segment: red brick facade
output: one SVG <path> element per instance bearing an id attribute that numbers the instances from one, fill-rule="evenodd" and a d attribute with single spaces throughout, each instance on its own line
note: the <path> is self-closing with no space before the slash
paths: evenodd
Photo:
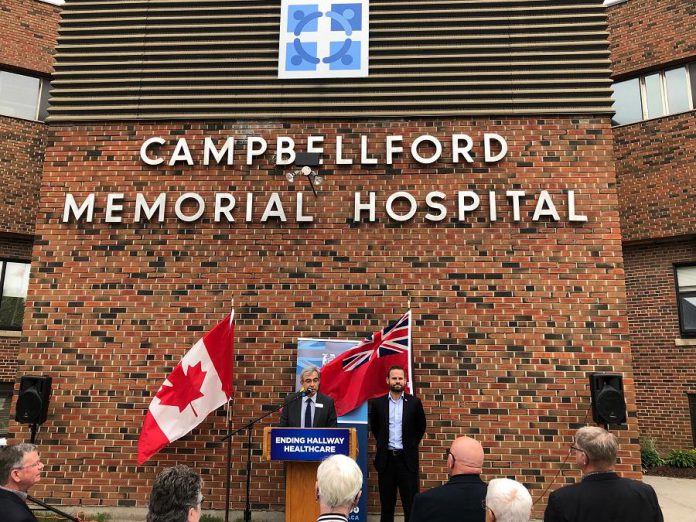
<path id="1" fill-rule="evenodd" d="M 53 57 L 55 53 L 56 42 L 61 9 L 53 5 L 35 0 L 4 0 L 0 6 L 0 66 L 21 69 L 46 75 L 50 75 L 53 70 Z"/>
<path id="2" fill-rule="evenodd" d="M 659 67 L 664 64 L 682 62 L 696 56 L 696 39 L 694 35 L 696 24 L 696 12 L 692 1 L 676 0 L 631 0 L 608 8 L 608 26 L 613 73 L 615 77 L 631 76 L 644 70 Z"/>
<path id="3" fill-rule="evenodd" d="M 38 205 L 43 156 L 46 145 L 47 125 L 0 115 L 0 258 L 27 261 L 31 260 L 34 228 Z M 0 6 L 0 70 L 7 70 L 40 76 L 46 76 L 52 72 L 60 12 L 58 7 L 34 0 L 4 0 Z M 17 355 L 21 339 L 16 332 L 0 332 L 0 383 L 14 383 L 17 378 Z"/>
<path id="4" fill-rule="evenodd" d="M 696 147 L 696 111 L 679 114 L 614 128 L 617 179 L 625 260 L 629 318 L 641 436 L 655 439 L 659 447 L 666 450 L 693 446 L 692 433 L 694 419 L 690 418 L 687 394 L 696 392 L 696 382 L 693 369 L 696 365 L 696 346 L 680 339 L 678 308 L 674 277 L 674 263 L 696 263 L 696 192 L 694 154 Z M 631 0 L 608 9 L 608 16 L 614 76 L 621 79 L 635 77 L 647 70 L 660 70 L 672 64 L 682 64 L 696 60 L 696 12 L 690 2 L 673 1 Z"/>
<path id="5" fill-rule="evenodd" d="M 20 357 L 23 372 L 52 372 L 55 390 L 43 439 L 47 462 L 61 462 L 60 480 L 48 473 L 41 494 L 71 505 L 143 506 L 156 471 L 176 461 L 189 462 L 205 474 L 207 498 L 218 508 L 223 500 L 224 450 L 213 443 L 225 427 L 220 415 L 140 468 L 135 466 L 136 442 L 146 407 L 165 375 L 197 338 L 227 312 L 234 296 L 238 312 L 235 427 L 277 404 L 292 387 L 297 337 L 360 338 L 387 324 L 407 308 L 410 296 L 414 313 L 415 383 L 428 415 L 428 434 L 422 450 L 423 485 L 430 488 L 445 479 L 442 453 L 455 436 L 470 432 L 489 449 L 485 476 L 516 476 L 538 497 L 565 459 L 574 429 L 591 420 L 587 373 L 600 369 L 624 373 L 630 413 L 628 429 L 619 431 L 623 450 L 620 470 L 630 476 L 639 474 L 633 382 L 625 316 L 625 293 L 609 120 L 578 117 L 571 119 L 507 119 L 327 121 L 129 124 L 53 127 L 43 180 L 34 283 L 30 289 L 27 339 Z M 292 185 L 268 163 L 272 151 L 253 166 L 203 167 L 200 160 L 202 137 L 261 135 L 271 143 L 278 134 L 295 138 L 299 150 L 309 134 L 323 134 L 329 151 L 338 133 L 346 139 L 345 157 L 358 157 L 359 134 L 368 136 L 379 166 L 336 166 L 333 154 L 327 152 L 321 173 L 326 179 L 315 200 L 303 179 Z M 452 132 L 470 133 L 476 144 L 474 165 L 417 164 L 405 153 L 389 167 L 379 149 L 388 134 L 403 135 L 405 144 L 422 134 L 434 134 L 446 144 Z M 545 188 L 556 198 L 561 221 L 532 221 L 533 204 L 526 200 L 520 222 L 514 222 L 503 195 L 498 202 L 498 221 L 490 221 L 487 202 L 460 224 L 453 209 L 457 190 L 516 190 L 535 195 Z M 211 204 L 214 193 L 230 191 L 239 199 L 235 223 L 214 223 L 211 209 L 196 223 L 177 222 L 172 211 L 173 200 L 184 192 L 198 192 Z M 137 155 L 143 140 L 162 135 L 171 154 L 173 140 L 184 135 L 194 149 L 195 166 L 145 167 Z M 260 429 L 255 434 L 253 504 L 259 509 L 282 508 L 282 467 L 260 461 Z M 164 223 L 132 223 L 132 205 L 137 191 L 152 199 L 162 191 L 170 193 L 170 209 Z M 389 220 L 382 208 L 388 193 L 408 190 L 420 203 L 415 219 L 401 224 Z M 98 194 L 94 223 L 60 223 L 67 192 L 81 201 L 89 192 Z M 352 223 L 354 192 L 378 192 L 377 223 Z M 481 162 L 483 132 L 497 132 L 509 142 L 509 154 L 499 165 Z M 438 224 L 425 221 L 425 194 L 434 190 L 445 191 L 449 217 Z M 270 192 L 277 191 L 286 205 L 289 222 L 258 222 Z M 125 193 L 124 224 L 104 223 L 106 193 Z M 562 192 L 576 189 L 578 212 L 588 215 L 588 223 L 569 223 Z M 243 448 L 238 440 L 234 448 L 234 503 L 241 505 Z M 294 197 L 303 189 L 311 224 L 294 223 Z M 244 222 L 243 201 L 248 190 L 257 197 L 253 223 Z M 578 477 L 574 470 L 558 483 Z"/>
<path id="6" fill-rule="evenodd" d="M 624 241 L 629 242 L 673 237 L 696 233 L 696 212 L 693 205 L 696 200 L 696 163 L 693 158 L 696 147 L 696 111 L 684 113 L 614 128 L 617 179 Z"/>
<path id="7" fill-rule="evenodd" d="M 664 244 L 660 243 L 645 245 L 627 246 L 624 250 L 628 299 L 628 313 L 634 362 L 634 375 L 636 380 L 639 421 L 642 436 L 654 438 L 658 445 L 664 450 L 693 447 L 692 430 L 687 393 L 696 393 L 696 345 L 679 346 L 680 335 L 674 275 L 674 264 L 696 261 L 696 241 L 692 239 Z"/>

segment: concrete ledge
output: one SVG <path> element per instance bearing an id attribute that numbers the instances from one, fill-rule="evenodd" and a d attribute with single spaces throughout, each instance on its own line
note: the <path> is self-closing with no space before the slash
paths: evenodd
<path id="1" fill-rule="evenodd" d="M 18 338 L 22 336 L 22 332 L 20 331 L 6 330 L 0 330 L 0 337 L 14 338 Z"/>
<path id="2" fill-rule="evenodd" d="M 696 346 L 696 338 L 687 338 L 689 339 L 681 338 L 677 338 L 679 339 L 675 339 L 675 346 Z"/>

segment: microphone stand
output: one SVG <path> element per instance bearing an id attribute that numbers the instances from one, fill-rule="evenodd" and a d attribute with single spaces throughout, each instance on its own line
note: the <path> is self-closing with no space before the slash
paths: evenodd
<path id="1" fill-rule="evenodd" d="M 248 438 L 247 442 L 248 446 L 246 466 L 246 502 L 244 514 L 244 522 L 251 522 L 250 489 L 251 471 L 252 467 L 251 463 L 252 443 L 252 429 L 256 424 L 274 413 L 296 401 L 306 396 L 306 392 L 304 390 L 295 393 L 295 396 L 263 415 L 251 421 L 233 432 L 229 433 L 218 441 L 223 442 L 244 430 L 247 430 Z M 229 511 L 229 505 L 227 505 L 225 510 Z M 230 467 L 230 462 L 227 462 L 228 468 Z"/>
<path id="2" fill-rule="evenodd" d="M 65 518 L 74 522 L 81 522 L 79 518 L 75 517 L 60 510 L 42 502 L 35 498 L 27 494 L 27 499 L 32 502 L 44 508 Z"/>

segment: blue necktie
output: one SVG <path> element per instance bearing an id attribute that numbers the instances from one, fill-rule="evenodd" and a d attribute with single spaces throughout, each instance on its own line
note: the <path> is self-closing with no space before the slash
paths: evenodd
<path id="1" fill-rule="evenodd" d="M 312 426 L 312 422 L 311 399 L 308 398 L 306 402 L 305 419 L 305 428 L 311 428 Z"/>

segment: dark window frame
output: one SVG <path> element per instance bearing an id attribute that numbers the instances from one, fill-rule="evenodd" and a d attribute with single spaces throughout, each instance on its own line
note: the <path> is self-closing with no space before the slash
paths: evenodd
<path id="1" fill-rule="evenodd" d="M 7 416 L 7 425 L 4 431 L 1 424 L 0 426 L 0 437 L 8 437 L 11 418 L 11 405 L 14 392 L 14 383 L 10 382 L 0 382 L 0 397 L 4 397 L 8 400 L 6 404 Z"/>
<path id="2" fill-rule="evenodd" d="M 687 330 L 684 327 L 684 318 L 682 312 L 682 297 L 696 297 L 696 291 L 680 291 L 677 272 L 681 268 L 687 268 L 692 267 L 696 268 L 696 263 L 679 263 L 674 265 L 674 279 L 676 298 L 680 334 L 682 338 L 696 338 L 696 328 Z"/>
<path id="3" fill-rule="evenodd" d="M 2 304 L 3 294 L 7 263 L 16 263 L 28 265 L 31 271 L 31 262 L 25 259 L 10 258 L 0 257 L 0 307 Z M 19 327 L 0 323 L 0 330 L 7 331 L 17 331 L 21 332 L 23 327 L 23 320 Z"/>

